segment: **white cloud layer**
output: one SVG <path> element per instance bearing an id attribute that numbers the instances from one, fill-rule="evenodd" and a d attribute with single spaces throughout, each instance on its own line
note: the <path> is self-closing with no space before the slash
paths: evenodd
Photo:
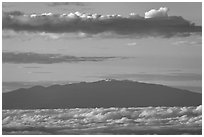
<path id="1" fill-rule="evenodd" d="M 186 41 L 188 40 L 182 40 L 174 42 L 171 44 L 179 46 L 181 45 L 182 46 L 187 46 L 185 45 L 192 46 L 202 46 L 202 40 L 193 40 L 195 41 L 190 40 Z"/>
<path id="2" fill-rule="evenodd" d="M 119 134 L 117 133 L 126 134 L 138 134 L 142 133 L 147 134 L 162 134 L 163 132 L 167 134 L 193 134 L 200 133 L 202 124 L 202 106 L 198 106 L 196 107 L 150 107 L 128 108 L 90 108 L 62 109 L 48 109 L 26 110 L 3 110 L 3 115 L 2 126 L 4 134 L 107 134 Z"/>

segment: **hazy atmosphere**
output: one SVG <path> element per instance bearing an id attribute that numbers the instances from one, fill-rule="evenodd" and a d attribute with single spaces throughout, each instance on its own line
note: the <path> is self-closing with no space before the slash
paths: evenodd
<path id="1" fill-rule="evenodd" d="M 38 82 L 47 84 L 52 83 L 56 83 L 84 81 L 94 81 L 107 78 L 120 79 L 126 79 L 145 82 L 162 84 L 191 90 L 197 92 L 201 92 L 202 64 L 202 50 L 201 28 L 195 26 L 199 26 L 202 24 L 201 11 L 201 3 L 71 3 L 3 3 L 3 91 L 7 91 L 16 87 L 24 85 L 33 84 L 27 82 Z M 100 18 L 105 21 L 116 22 L 115 26 L 102 25 L 94 26 L 90 23 L 85 24 L 86 28 L 81 27 L 84 20 L 91 18 L 97 22 Z M 148 27 L 140 27 L 139 32 L 133 23 L 135 19 L 140 19 L 141 23 L 145 22 L 149 23 Z M 70 18 L 70 26 L 74 26 L 72 30 L 63 28 L 63 22 L 66 22 L 65 18 Z M 165 26 L 160 28 L 159 22 L 164 22 L 159 17 L 165 17 L 167 16 L 171 17 Z M 81 22 L 77 25 L 73 25 L 75 18 L 82 18 Z M 182 27 L 170 27 L 171 23 L 175 21 L 179 21 L 177 25 Z M 129 21 L 128 26 L 119 26 L 125 20 Z M 42 16 L 37 21 L 34 16 Z M 196 23 L 189 28 L 188 23 Z M 11 15 L 13 18 L 8 19 Z M 49 27 L 54 26 L 51 30 Z"/>
<path id="2" fill-rule="evenodd" d="M 3 111 L 2 126 L 3 134 L 202 134 L 202 2 L 197 2 L 144 2 L 63 2 L 40 2 L 36 3 L 16 2 L 2 2 L 2 105 Z"/>

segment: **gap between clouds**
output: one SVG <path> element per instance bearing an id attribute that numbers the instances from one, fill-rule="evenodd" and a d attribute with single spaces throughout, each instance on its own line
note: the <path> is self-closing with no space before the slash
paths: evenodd
<path id="1" fill-rule="evenodd" d="M 110 36 L 114 35 L 118 35 L 124 37 L 132 36 L 135 37 L 145 37 L 149 36 L 154 37 L 158 36 L 167 38 L 175 36 L 189 36 L 195 33 L 201 34 L 202 30 L 202 26 L 197 26 L 193 23 L 185 19 L 180 16 L 168 16 L 169 9 L 165 7 L 161 7 L 159 10 L 153 9 L 145 13 L 145 18 L 135 13 L 130 13 L 129 17 L 124 17 L 120 15 L 103 15 L 86 13 L 82 13 L 78 12 L 66 14 L 67 13 L 61 14 L 45 13 L 39 14 L 41 15 L 33 14 L 28 15 L 19 11 L 7 12 L 3 12 L 2 22 L 2 26 L 3 30 L 13 30 L 18 32 L 21 31 L 47 33 L 55 33 L 59 34 L 66 33 L 80 33 L 85 35 L 83 36 L 105 35 L 107 32 Z"/>

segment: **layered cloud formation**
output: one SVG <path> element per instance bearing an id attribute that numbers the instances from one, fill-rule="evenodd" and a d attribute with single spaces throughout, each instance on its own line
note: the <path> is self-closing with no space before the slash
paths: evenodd
<path id="1" fill-rule="evenodd" d="M 72 109 L 48 109 L 26 110 L 3 110 L 3 117 L 2 124 L 3 134 L 201 134 L 202 126 L 202 106 L 195 107 L 150 107 L 128 108 L 86 108 L 82 109 L 78 108 Z"/>
<path id="2" fill-rule="evenodd" d="M 104 61 L 104 60 L 116 58 L 117 57 L 84 57 L 70 56 L 58 54 L 44 54 L 28 52 L 29 53 L 23 53 L 7 52 L 3 52 L 2 55 L 2 62 L 5 63 L 30 63 L 47 64 L 59 63 L 68 62 L 75 62 L 92 61 Z"/>
<path id="3" fill-rule="evenodd" d="M 168 8 L 162 7 L 157 10 L 153 9 L 145 13 L 145 17 L 141 17 L 141 16 L 135 13 L 130 13 L 129 17 L 124 17 L 120 15 L 103 15 L 77 12 L 73 13 L 63 14 L 43 13 L 39 15 L 35 14 L 31 14 L 29 15 L 22 13 L 18 11 L 12 12 L 3 12 L 3 16 L 2 21 L 3 30 L 25 31 L 32 32 L 59 33 L 83 33 L 88 35 L 105 34 L 103 33 L 122 35 L 122 36 L 129 35 L 140 36 L 138 37 L 147 36 L 160 36 L 164 37 L 181 36 L 188 36 L 194 33 L 201 33 L 202 28 L 184 19 L 180 16 L 168 16 Z"/>

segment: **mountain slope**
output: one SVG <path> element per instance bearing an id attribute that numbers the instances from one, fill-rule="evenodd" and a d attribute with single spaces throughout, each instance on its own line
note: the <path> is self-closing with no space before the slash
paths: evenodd
<path id="1" fill-rule="evenodd" d="M 3 109 L 20 109 L 55 108 L 72 108 L 79 107 L 77 108 L 92 107 L 126 107 L 149 106 L 193 106 L 202 104 L 202 96 L 200 93 L 196 93 L 185 90 L 182 90 L 165 86 L 153 84 L 149 84 L 129 81 L 119 81 L 115 80 L 107 81 L 103 80 L 100 81 L 89 83 L 84 82 L 66 85 L 54 85 L 49 87 L 45 87 L 37 86 L 27 89 L 20 89 L 7 93 L 3 93 L 2 97 L 2 101 Z"/>

